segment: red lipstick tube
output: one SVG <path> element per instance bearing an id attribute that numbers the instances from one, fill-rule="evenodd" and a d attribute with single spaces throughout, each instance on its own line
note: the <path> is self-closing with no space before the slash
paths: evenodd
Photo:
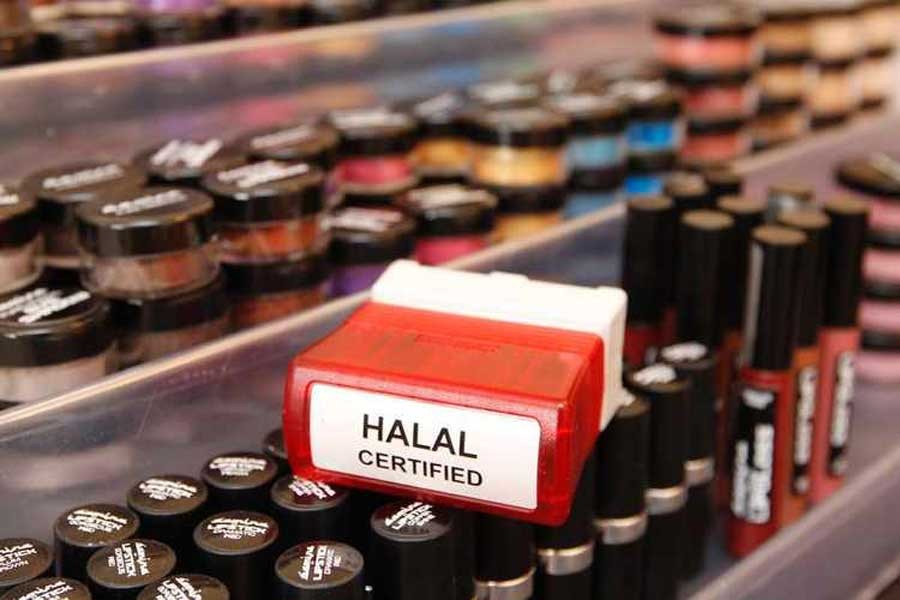
<path id="1" fill-rule="evenodd" d="M 753 231 L 747 291 L 747 318 L 745 324 L 744 366 L 741 370 L 737 388 L 736 417 L 731 446 L 732 481 L 730 511 L 727 526 L 728 550 L 737 557 L 744 557 L 773 535 L 778 529 L 782 493 L 786 488 L 787 470 L 782 456 L 790 451 L 792 426 L 790 416 L 793 399 L 793 384 L 790 371 L 793 355 L 798 305 L 797 283 L 800 265 L 800 251 L 807 238 L 801 232 L 777 226 L 763 226 Z"/>
<path id="2" fill-rule="evenodd" d="M 809 505 L 809 466 L 812 450 L 812 438 L 815 413 L 815 400 L 820 356 L 819 343 L 819 332 L 822 320 L 830 218 L 821 211 L 807 207 L 780 213 L 779 220 L 780 224 L 803 232 L 808 237 L 801 252 L 801 268 L 799 282 L 799 301 L 802 309 L 798 311 L 797 324 L 797 347 L 793 358 L 792 375 L 795 391 L 790 414 L 793 435 L 790 450 L 782 457 L 785 462 L 783 468 L 788 471 L 787 488 L 783 491 L 779 525 L 784 526 L 794 522 L 804 514 Z"/>
<path id="3" fill-rule="evenodd" d="M 864 201 L 848 198 L 829 201 L 824 208 L 831 219 L 831 238 L 828 252 L 824 304 L 824 321 L 820 339 L 821 352 L 810 470 L 810 500 L 814 503 L 825 499 L 840 487 L 846 469 L 855 378 L 855 360 L 860 340 L 857 318 L 862 286 L 862 259 L 867 228 L 868 206 Z"/>
<path id="4" fill-rule="evenodd" d="M 664 197 L 641 197 L 628 201 L 621 284 L 628 295 L 628 305 L 624 355 L 626 363 L 633 368 L 640 368 L 659 345 L 660 330 L 664 297 L 668 295 L 668 285 L 671 280 L 671 253 L 674 241 L 674 214 L 672 201 Z"/>

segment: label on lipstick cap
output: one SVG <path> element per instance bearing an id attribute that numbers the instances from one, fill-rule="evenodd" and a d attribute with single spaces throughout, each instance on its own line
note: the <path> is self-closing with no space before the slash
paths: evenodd
<path id="1" fill-rule="evenodd" d="M 526 509 L 537 507 L 537 469 L 541 430 L 536 420 L 514 415 L 428 403 L 396 396 L 324 384 L 313 384 L 311 391 L 310 416 L 310 439 L 313 466 L 330 471 L 401 484 L 428 490 Z"/>

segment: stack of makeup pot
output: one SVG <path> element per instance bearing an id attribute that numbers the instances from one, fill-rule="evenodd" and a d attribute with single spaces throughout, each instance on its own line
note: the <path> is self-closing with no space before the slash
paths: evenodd
<path id="1" fill-rule="evenodd" d="M 655 22 L 655 51 L 657 59 L 665 69 L 667 81 L 682 94 L 686 123 L 685 138 L 680 154 L 683 164 L 695 167 L 706 167 L 727 162 L 745 156 L 751 151 L 750 122 L 757 110 L 758 94 L 755 77 L 763 54 L 758 33 L 760 21 L 759 14 L 749 8 L 720 3 L 701 3 L 669 9 L 657 15 Z"/>
<path id="2" fill-rule="evenodd" d="M 843 187 L 856 196 L 867 201 L 871 209 L 870 223 L 864 266 L 864 297 L 859 316 L 862 333 L 863 350 L 859 359 L 860 376 L 873 381 L 895 382 L 900 379 L 900 299 L 900 208 L 900 163 L 890 156 L 879 154 L 845 161 L 837 167 L 836 178 Z"/>

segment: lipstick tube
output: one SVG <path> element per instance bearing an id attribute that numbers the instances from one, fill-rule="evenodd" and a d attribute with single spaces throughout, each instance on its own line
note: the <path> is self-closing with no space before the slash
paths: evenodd
<path id="1" fill-rule="evenodd" d="M 640 600 L 642 587 L 644 540 L 647 524 L 645 505 L 649 444 L 650 407 L 645 401 L 633 398 L 630 403 L 621 407 L 605 432 L 598 440 L 595 452 L 596 460 L 596 475 L 594 501 L 594 528 L 596 539 L 594 583 L 594 599 L 599 600 Z"/>
<path id="2" fill-rule="evenodd" d="M 865 202 L 850 198 L 843 198 L 829 201 L 824 208 L 831 221 L 830 243 L 828 250 L 823 327 L 820 336 L 819 382 L 817 391 L 812 454 L 810 466 L 810 500 L 814 503 L 824 500 L 841 485 L 846 468 L 855 379 L 854 366 L 860 340 L 857 316 L 862 286 L 861 266 L 867 228 L 868 206 Z"/>
<path id="3" fill-rule="evenodd" d="M 717 356 L 700 342 L 683 342 L 662 348 L 660 352 L 661 360 L 674 368 L 680 377 L 689 381 L 690 415 L 688 450 L 685 465 L 685 473 L 688 496 L 687 500 L 683 548 L 682 575 L 687 579 L 699 574 L 705 563 L 707 541 L 712 528 L 712 491 L 715 468 L 716 373 Z"/>
<path id="4" fill-rule="evenodd" d="M 792 434 L 790 407 L 793 402 L 793 383 L 790 370 L 794 347 L 801 246 L 806 242 L 804 234 L 795 230 L 774 226 L 763 226 L 754 230 L 752 238 L 745 331 L 744 361 L 737 388 L 736 420 L 731 450 L 733 470 L 730 512 L 727 523 L 727 544 L 730 552 L 739 557 L 747 555 L 773 535 L 778 529 L 781 496 L 788 474 L 782 456 L 789 451 Z"/>
<path id="5" fill-rule="evenodd" d="M 479 513 L 476 518 L 476 556 L 475 599 L 480 600 L 529 600 L 534 592 L 534 526 L 524 522 Z"/>
<path id="6" fill-rule="evenodd" d="M 782 457 L 787 461 L 784 467 L 789 473 L 788 488 L 783 492 L 779 526 L 786 526 L 801 517 L 808 508 L 809 480 L 809 466 L 812 450 L 812 443 L 820 353 L 819 348 L 819 332 L 822 321 L 830 218 L 821 211 L 809 207 L 780 213 L 779 220 L 781 225 L 802 231 L 808 238 L 801 251 L 801 266 L 799 286 L 799 302 L 802 309 L 797 312 L 797 340 L 792 369 L 795 393 L 791 417 L 793 437 L 790 451 Z"/>
<path id="7" fill-rule="evenodd" d="M 658 346 L 664 299 L 670 294 L 668 286 L 672 280 L 672 267 L 671 252 L 674 242 L 674 214 L 672 201 L 662 196 L 634 198 L 628 202 L 624 243 L 621 285 L 628 295 L 628 305 L 624 347 L 625 362 L 633 368 L 641 368 Z"/>
<path id="8" fill-rule="evenodd" d="M 592 530 L 592 512 L 595 471 L 594 454 L 585 463 L 567 520 L 559 527 L 535 527 L 535 537 L 537 552 L 537 568 L 535 584 L 535 596 L 544 600 L 592 600 L 592 570 L 595 546 Z"/>
<path id="9" fill-rule="evenodd" d="M 730 464 L 727 459 L 730 430 L 734 415 L 732 387 L 737 377 L 743 340 L 743 322 L 745 309 L 747 274 L 749 261 L 751 232 L 763 223 L 766 205 L 763 201 L 739 196 L 726 196 L 719 199 L 717 206 L 719 210 L 730 215 L 734 221 L 734 228 L 730 241 L 731 247 L 724 255 L 724 273 L 728 280 L 722 301 L 724 332 L 722 343 L 719 348 L 719 367 L 717 393 L 722 402 L 718 417 L 716 435 L 717 442 L 716 459 L 717 476 L 715 498 L 717 507 L 724 509 L 728 506 L 730 491 Z"/>
<path id="10" fill-rule="evenodd" d="M 645 495 L 648 523 L 645 539 L 642 597 L 646 600 L 667 600 L 676 598 L 681 572 L 682 540 L 685 514 L 684 508 L 687 497 L 684 466 L 687 456 L 690 409 L 688 393 L 689 383 L 669 365 L 657 364 L 627 374 L 624 382 L 629 392 L 650 404 L 650 451 L 648 465 L 648 489 Z"/>
<path id="11" fill-rule="evenodd" d="M 809 185 L 796 183 L 783 183 L 770 186 L 768 191 L 765 221 L 771 223 L 777 223 L 782 213 L 793 211 L 803 208 L 813 208 L 814 191 Z"/>
<path id="12" fill-rule="evenodd" d="M 723 198 L 727 196 L 739 196 L 743 193 L 744 182 L 743 177 L 730 167 L 720 166 L 704 170 L 703 175 L 709 190 L 710 196 L 716 204 Z"/>
<path id="13" fill-rule="evenodd" d="M 676 171 L 667 178 L 663 190 L 664 196 L 669 197 L 674 203 L 679 214 L 683 214 L 691 210 L 712 209 L 714 204 L 709 188 L 704 177 L 700 174 L 689 171 Z"/>

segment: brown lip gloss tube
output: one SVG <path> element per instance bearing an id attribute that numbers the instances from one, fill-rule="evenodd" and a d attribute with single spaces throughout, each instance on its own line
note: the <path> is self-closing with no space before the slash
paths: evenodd
<path id="1" fill-rule="evenodd" d="M 779 526 L 786 526 L 801 517 L 808 508 L 809 478 L 809 463 L 811 455 L 819 356 L 819 331 L 821 327 L 825 289 L 826 262 L 830 221 L 829 217 L 818 209 L 803 208 L 781 213 L 778 219 L 781 225 L 802 231 L 808 238 L 801 251 L 801 268 L 799 286 L 799 302 L 802 309 L 797 312 L 797 339 L 792 368 L 795 394 L 792 418 L 792 444 L 789 452 L 782 455 L 786 463 L 783 468 L 788 471 L 787 489 L 783 491 Z"/>
<path id="2" fill-rule="evenodd" d="M 824 500 L 840 487 L 846 470 L 855 381 L 855 362 L 860 340 L 858 312 L 862 286 L 861 266 L 865 244 L 869 208 L 866 202 L 850 198 L 839 198 L 826 203 L 825 210 L 831 220 L 831 234 L 827 263 L 823 327 L 820 334 L 820 353 L 819 376 L 813 437 L 813 448 L 810 466 L 810 500 L 814 503 Z"/>

